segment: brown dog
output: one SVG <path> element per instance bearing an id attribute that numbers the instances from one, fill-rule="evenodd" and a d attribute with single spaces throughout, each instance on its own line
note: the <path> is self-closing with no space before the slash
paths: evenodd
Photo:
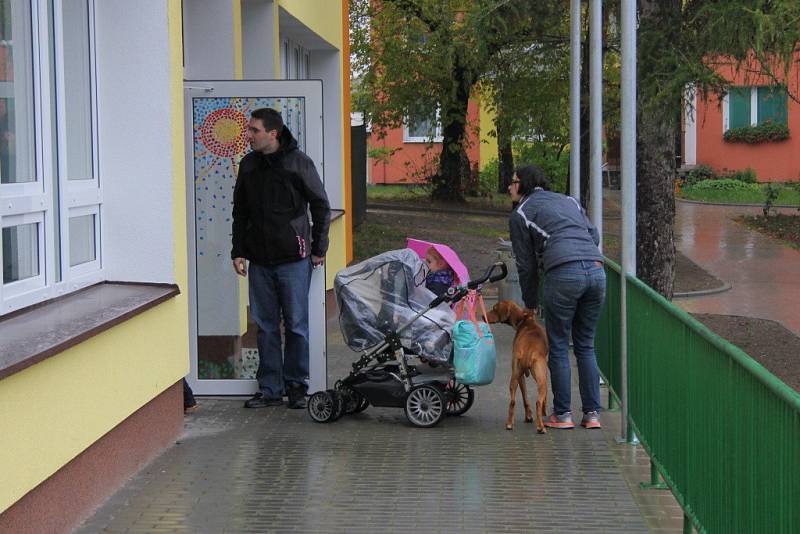
<path id="1" fill-rule="evenodd" d="M 539 433 L 547 433 L 542 419 L 545 414 L 546 403 L 548 344 L 546 332 L 531 313 L 525 311 L 512 301 L 504 300 L 494 305 L 487 315 L 488 323 L 505 323 L 515 328 L 516 332 L 512 350 L 512 370 L 510 384 L 510 401 L 506 429 L 513 430 L 516 390 L 518 385 L 522 394 L 525 410 L 525 422 L 533 422 L 531 406 L 527 394 L 525 377 L 533 374 L 538 387 L 538 393 L 536 405 L 536 428 Z"/>

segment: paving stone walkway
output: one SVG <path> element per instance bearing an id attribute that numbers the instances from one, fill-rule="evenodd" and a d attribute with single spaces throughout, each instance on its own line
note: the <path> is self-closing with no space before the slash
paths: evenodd
<path id="1" fill-rule="evenodd" d="M 330 424 L 313 424 L 305 412 L 282 408 L 243 410 L 241 399 L 200 399 L 200 410 L 187 416 L 185 431 L 179 442 L 127 483 L 82 526 L 79 532 L 189 532 L 193 533 L 334 532 L 680 532 L 682 515 L 668 491 L 638 490 L 638 481 L 647 481 L 648 459 L 641 448 L 614 442 L 619 413 L 603 413 L 604 430 L 552 430 L 546 435 L 537 435 L 532 424 L 524 424 L 519 400 L 516 429 L 510 433 L 503 428 L 508 399 L 509 357 L 513 331 L 502 324 L 494 328 L 498 350 L 498 370 L 494 384 L 478 388 L 474 407 L 462 417 L 449 418 L 433 429 L 411 428 L 401 409 L 372 408 Z M 329 384 L 343 376 L 355 356 L 342 342 L 335 320 L 328 327 Z M 580 411 L 577 387 L 573 393 L 574 409 Z"/>

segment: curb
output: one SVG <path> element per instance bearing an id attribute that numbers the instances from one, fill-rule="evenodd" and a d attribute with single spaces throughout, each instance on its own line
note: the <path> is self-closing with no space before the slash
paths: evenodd
<path id="1" fill-rule="evenodd" d="M 711 295 L 724 292 L 729 290 L 733 287 L 727 283 L 723 283 L 723 285 L 717 288 L 694 291 L 675 293 L 673 293 L 673 298 L 687 298 Z"/>
<path id="2" fill-rule="evenodd" d="M 763 208 L 765 204 L 750 204 L 728 203 L 715 203 L 697 200 L 685 199 L 676 197 L 676 201 L 684 203 L 712 206 L 735 207 Z M 800 206 L 792 205 L 773 205 L 772 208 L 791 209 L 798 209 Z"/>
<path id="3" fill-rule="evenodd" d="M 372 203 L 367 203 L 366 210 L 374 209 L 400 211 L 446 213 L 466 215 L 500 216 L 509 217 L 511 210 L 506 211 L 496 210 L 476 210 L 451 208 L 432 206 L 412 206 L 396 204 Z"/>

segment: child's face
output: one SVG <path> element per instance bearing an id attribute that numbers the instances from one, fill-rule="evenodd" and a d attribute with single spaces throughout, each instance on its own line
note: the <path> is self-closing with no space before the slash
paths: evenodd
<path id="1" fill-rule="evenodd" d="M 427 253 L 425 259 L 427 265 L 431 272 L 439 271 L 448 267 L 446 263 L 442 260 L 439 260 L 429 253 Z"/>

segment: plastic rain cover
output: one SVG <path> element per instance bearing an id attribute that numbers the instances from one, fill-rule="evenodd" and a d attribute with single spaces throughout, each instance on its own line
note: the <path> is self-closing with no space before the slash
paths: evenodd
<path id="1" fill-rule="evenodd" d="M 351 349 L 359 351 L 369 348 L 384 340 L 386 332 L 395 331 L 415 317 L 417 313 L 427 309 L 436 296 L 424 287 L 427 266 L 411 248 L 385 252 L 336 273 L 334 286 L 339 312 L 340 328 L 346 342 Z M 421 356 L 443 362 L 449 359 L 451 351 L 451 334 L 456 315 L 447 303 L 443 303 L 428 311 L 400 334 L 402 345 Z"/>

